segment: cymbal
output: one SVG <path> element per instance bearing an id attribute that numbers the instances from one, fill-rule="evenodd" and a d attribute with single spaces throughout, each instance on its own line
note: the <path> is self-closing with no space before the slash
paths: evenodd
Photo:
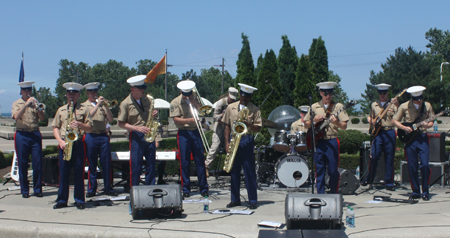
<path id="1" fill-rule="evenodd" d="M 278 129 L 278 125 L 272 121 L 269 120 L 265 118 L 262 118 L 262 123 L 263 127 L 272 128 L 276 129 L 277 127 Z"/>

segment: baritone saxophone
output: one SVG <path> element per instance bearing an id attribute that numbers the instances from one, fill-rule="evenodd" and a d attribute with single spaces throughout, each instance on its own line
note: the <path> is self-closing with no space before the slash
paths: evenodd
<path id="1" fill-rule="evenodd" d="M 246 106 L 238 113 L 238 118 L 236 122 L 233 126 L 232 128 L 233 132 L 228 149 L 229 152 L 227 154 L 224 163 L 224 170 L 228 173 L 231 171 L 237 151 L 242 135 L 246 134 L 248 130 L 247 126 L 242 122 L 244 121 L 248 118 L 249 110 Z"/>
<path id="2" fill-rule="evenodd" d="M 148 119 L 147 120 L 146 127 L 150 129 L 150 131 L 149 133 L 145 135 L 145 140 L 150 143 L 152 143 L 155 139 L 157 135 L 158 127 L 159 129 L 160 123 L 156 120 L 154 119 L 152 115 L 154 108 L 154 100 L 152 96 L 148 94 L 147 93 L 147 97 L 151 100 L 151 105 L 148 113 L 149 113 Z"/>

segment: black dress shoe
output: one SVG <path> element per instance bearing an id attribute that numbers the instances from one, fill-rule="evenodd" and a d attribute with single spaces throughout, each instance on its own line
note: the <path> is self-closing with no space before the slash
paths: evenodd
<path id="1" fill-rule="evenodd" d="M 83 203 L 79 203 L 75 202 L 75 204 L 77 208 L 78 209 L 82 210 L 85 209 L 85 204 Z"/>
<path id="2" fill-rule="evenodd" d="M 183 197 L 187 198 L 191 196 L 190 195 L 189 193 L 183 193 Z"/>
<path id="3" fill-rule="evenodd" d="M 209 197 L 209 192 L 207 191 L 202 193 L 201 192 L 201 196 L 204 198 L 205 197 Z"/>
<path id="4" fill-rule="evenodd" d="M 67 207 L 67 204 L 61 203 L 56 203 L 53 207 L 53 209 L 58 209 L 62 208 Z"/>
<path id="5" fill-rule="evenodd" d="M 253 210 L 257 208 L 257 204 L 255 203 L 250 203 L 248 207 L 248 208 Z"/>
<path id="6" fill-rule="evenodd" d="M 231 207 L 241 206 L 241 203 L 239 202 L 231 202 L 225 206 L 228 208 L 233 208 Z"/>
<path id="7" fill-rule="evenodd" d="M 114 191 L 106 193 L 107 195 L 112 196 L 118 196 L 118 193 Z"/>
<path id="8" fill-rule="evenodd" d="M 369 182 L 365 181 L 360 183 L 362 187 L 363 186 L 367 186 L 369 184 L 367 183 Z"/>
<path id="9" fill-rule="evenodd" d="M 28 194 L 22 194 L 22 197 L 25 198 L 29 198 L 31 196 Z"/>
<path id="10" fill-rule="evenodd" d="M 430 200 L 429 196 L 422 196 L 422 200 L 425 201 L 429 201 Z"/>
<path id="11" fill-rule="evenodd" d="M 34 196 L 39 197 L 43 197 L 43 194 L 41 193 L 34 193 Z"/>
<path id="12" fill-rule="evenodd" d="M 385 190 L 392 191 L 396 191 L 396 188 L 393 186 L 389 186 L 385 188 L 387 189 Z"/>
<path id="13" fill-rule="evenodd" d="M 410 196 L 409 199 L 409 200 L 418 199 L 420 198 L 420 195 L 414 194 Z"/>
<path id="14" fill-rule="evenodd" d="M 86 195 L 87 198 L 92 197 L 96 196 L 94 195 L 96 194 L 92 192 L 88 192 Z"/>

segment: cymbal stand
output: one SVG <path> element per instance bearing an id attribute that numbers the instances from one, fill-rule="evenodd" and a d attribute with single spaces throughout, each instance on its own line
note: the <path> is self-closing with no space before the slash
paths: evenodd
<path id="1" fill-rule="evenodd" d="M 314 167 L 315 169 L 314 162 L 314 156 L 316 152 L 315 133 L 315 125 L 313 120 L 315 116 L 315 114 L 313 110 L 312 109 L 312 94 L 309 94 L 308 97 L 309 101 L 309 105 L 311 126 L 311 140 L 312 148 L 310 156 L 311 158 L 311 169 L 310 176 L 309 176 L 312 187 L 312 194 L 314 194 L 315 178 Z"/>

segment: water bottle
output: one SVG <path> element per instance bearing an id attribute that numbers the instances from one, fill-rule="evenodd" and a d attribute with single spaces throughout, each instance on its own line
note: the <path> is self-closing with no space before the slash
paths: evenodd
<path id="1" fill-rule="evenodd" d="M 348 227 L 353 228 L 355 227 L 355 214 L 352 207 L 351 209 L 350 207 L 350 212 L 349 216 L 348 220 L 349 218 L 349 223 Z"/>
<path id="2" fill-rule="evenodd" d="M 360 167 L 359 165 L 356 169 L 356 177 L 358 181 L 360 178 Z"/>
<path id="3" fill-rule="evenodd" d="M 436 119 L 433 124 L 434 132 L 435 133 L 439 132 L 438 131 L 438 124 Z"/>
<path id="4" fill-rule="evenodd" d="M 348 206 L 346 212 L 346 225 L 349 226 L 349 216 L 351 209 L 350 211 L 350 206 Z"/>
<path id="5" fill-rule="evenodd" d="M 205 196 L 205 199 L 203 201 L 204 208 L 203 209 L 203 213 L 209 213 L 209 200 L 207 196 Z"/>

